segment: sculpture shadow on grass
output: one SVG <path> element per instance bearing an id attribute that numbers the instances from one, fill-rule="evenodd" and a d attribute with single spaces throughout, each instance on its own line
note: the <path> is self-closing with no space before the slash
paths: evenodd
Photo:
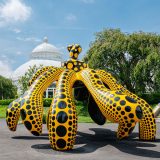
<path id="1" fill-rule="evenodd" d="M 46 154 L 67 154 L 71 153 L 72 154 L 91 153 L 97 150 L 98 149 L 100 149 L 107 152 L 107 148 L 101 148 L 109 145 L 110 145 L 116 148 L 122 152 L 134 155 L 145 157 L 156 158 L 160 158 L 160 152 L 156 151 L 154 151 L 155 146 L 156 148 L 156 143 L 141 141 L 134 138 L 138 137 L 138 134 L 136 133 L 131 133 L 133 134 L 129 137 L 123 140 L 117 140 L 115 132 L 107 129 L 99 128 L 90 128 L 90 130 L 94 132 L 94 134 L 81 132 L 78 131 L 76 139 L 76 145 L 74 149 L 73 150 L 65 151 L 57 151 L 53 150 L 50 146 L 50 144 L 40 144 L 32 145 L 31 147 L 35 149 L 39 152 L 42 152 Z M 160 142 L 159 138 L 158 140 L 154 141 L 155 142 Z M 146 148 L 148 147 L 153 148 L 153 150 Z M 79 146 L 80 144 L 80 148 Z"/>

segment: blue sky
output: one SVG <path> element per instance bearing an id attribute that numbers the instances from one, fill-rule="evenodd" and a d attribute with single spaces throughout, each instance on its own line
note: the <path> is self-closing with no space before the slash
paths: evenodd
<path id="1" fill-rule="evenodd" d="M 78 43 L 82 45 L 83 51 L 80 57 L 81 59 L 85 54 L 91 41 L 93 41 L 95 37 L 95 33 L 101 31 L 105 28 L 120 28 L 123 32 L 127 32 L 131 33 L 137 31 L 153 32 L 160 33 L 160 0 L 33 0 L 0 0 L 0 74 L 5 75 L 5 73 L 11 72 L 29 59 L 29 56 L 32 50 L 36 45 L 40 44 L 44 36 L 48 37 L 50 43 L 54 44 L 63 53 L 64 59 L 68 59 L 68 53 L 66 49 L 66 46 L 71 43 Z"/>

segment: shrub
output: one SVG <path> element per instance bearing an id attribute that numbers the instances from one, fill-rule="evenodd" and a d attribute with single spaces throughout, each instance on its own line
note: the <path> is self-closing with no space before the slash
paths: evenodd
<path id="1" fill-rule="evenodd" d="M 52 99 L 53 98 L 44 98 L 43 101 L 43 106 L 45 107 L 49 107 L 51 105 Z"/>
<path id="2" fill-rule="evenodd" d="M 145 93 L 141 94 L 138 94 L 138 96 L 145 100 L 150 104 L 156 104 L 160 103 L 160 93 Z M 84 102 L 79 101 L 75 101 L 76 106 L 79 108 L 78 112 L 81 112 L 79 111 L 84 110 L 84 112 L 87 112 L 87 109 L 86 104 L 82 103 Z M 52 98 L 44 98 L 43 101 L 43 106 L 46 107 L 50 107 L 50 106 L 52 102 Z M 0 100 L 0 105 L 8 105 L 15 99 L 6 99 L 4 100 Z"/>
<path id="3" fill-rule="evenodd" d="M 6 99 L 4 100 L 0 100 L 0 105 L 8 105 L 15 99 Z"/>
<path id="4" fill-rule="evenodd" d="M 43 124 L 46 124 L 47 120 L 46 118 L 47 118 L 45 113 L 44 112 L 42 120 Z"/>
<path id="5" fill-rule="evenodd" d="M 143 94 L 139 94 L 138 96 L 145 100 L 147 101 L 145 102 L 148 102 L 150 104 L 156 104 L 160 103 L 160 93 L 145 93 Z"/>
<path id="6" fill-rule="evenodd" d="M 51 105 L 52 99 L 53 98 L 45 98 L 44 97 L 43 102 L 44 107 L 49 107 Z M 0 105 L 8 105 L 15 99 L 6 99 L 4 100 L 0 100 Z"/>

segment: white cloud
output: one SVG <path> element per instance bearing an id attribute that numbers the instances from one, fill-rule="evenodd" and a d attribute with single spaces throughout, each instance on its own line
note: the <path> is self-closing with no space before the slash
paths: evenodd
<path id="1" fill-rule="evenodd" d="M 0 26 L 5 26 L 5 25 L 17 22 L 23 22 L 25 21 L 30 17 L 31 13 L 31 7 L 27 6 L 22 0 L 8 0 L 4 3 L 1 3 L 0 6 Z"/>
<path id="2" fill-rule="evenodd" d="M 10 29 L 14 32 L 17 33 L 21 33 L 21 30 L 17 28 L 13 28 L 15 29 Z"/>
<path id="3" fill-rule="evenodd" d="M 72 22 L 77 20 L 77 17 L 73 14 L 72 13 L 68 14 L 65 18 L 66 20 Z"/>
<path id="4" fill-rule="evenodd" d="M 24 37 L 26 38 L 20 37 L 16 37 L 16 39 L 20 41 L 31 42 L 41 42 L 42 40 L 38 38 L 34 37 Z"/>
<path id="5" fill-rule="evenodd" d="M 22 55 L 22 52 L 21 51 L 17 51 L 16 54 L 17 55 Z"/>
<path id="6" fill-rule="evenodd" d="M 89 3 L 94 3 L 96 1 L 94 0 L 80 0 L 83 2 L 88 4 Z"/>
<path id="7" fill-rule="evenodd" d="M 0 62 L 0 75 L 2 75 L 2 76 L 10 78 L 13 71 L 12 71 L 11 67 L 7 64 L 1 61 Z"/>

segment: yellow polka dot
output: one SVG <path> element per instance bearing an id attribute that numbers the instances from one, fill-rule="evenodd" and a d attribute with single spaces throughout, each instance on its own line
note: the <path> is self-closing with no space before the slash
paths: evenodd
<path id="1" fill-rule="evenodd" d="M 72 63 L 68 63 L 67 67 L 68 69 L 72 69 L 73 68 L 73 64 Z"/>
<path id="2" fill-rule="evenodd" d="M 77 62 L 74 62 L 74 65 L 77 65 Z"/>
<path id="3" fill-rule="evenodd" d="M 73 52 L 70 52 L 70 57 L 73 57 Z"/>
<path id="4" fill-rule="evenodd" d="M 81 65 L 80 69 L 82 70 L 83 68 Z"/>
<path id="5" fill-rule="evenodd" d="M 78 56 L 77 52 L 76 54 L 75 52 L 74 57 L 77 58 Z"/>
<path id="6" fill-rule="evenodd" d="M 86 67 L 87 66 L 84 62 L 83 66 Z"/>
<path id="7" fill-rule="evenodd" d="M 78 68 L 76 67 L 73 69 L 76 71 L 78 71 Z"/>
<path id="8" fill-rule="evenodd" d="M 72 49 L 73 51 L 75 48 L 75 46 L 73 46 Z"/>
<path id="9" fill-rule="evenodd" d="M 82 51 L 82 48 L 79 47 L 78 49 L 79 53 Z"/>

